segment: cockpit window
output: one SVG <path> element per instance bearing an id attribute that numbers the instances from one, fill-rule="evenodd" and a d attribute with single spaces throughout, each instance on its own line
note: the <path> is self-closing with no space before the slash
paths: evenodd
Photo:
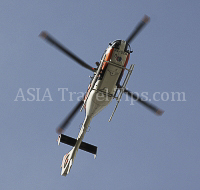
<path id="1" fill-rule="evenodd" d="M 111 46 L 114 48 L 120 49 L 119 48 L 119 47 L 121 44 L 121 40 L 117 40 L 113 42 L 112 42 Z"/>
<path id="2" fill-rule="evenodd" d="M 121 44 L 121 40 L 117 40 L 113 42 L 110 44 L 113 48 L 115 48 L 119 49 L 119 47 Z M 127 43 L 126 44 L 124 51 L 128 53 L 132 53 L 130 45 Z"/>
<path id="3" fill-rule="evenodd" d="M 124 51 L 128 53 L 132 53 L 130 45 L 127 43 L 126 42 L 125 50 Z"/>

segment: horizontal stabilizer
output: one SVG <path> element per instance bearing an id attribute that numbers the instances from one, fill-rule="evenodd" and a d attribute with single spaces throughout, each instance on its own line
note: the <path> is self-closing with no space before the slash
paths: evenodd
<path id="1" fill-rule="evenodd" d="M 61 142 L 65 144 L 67 144 L 71 146 L 75 146 L 77 140 L 71 137 L 61 134 L 60 134 L 58 138 L 58 146 L 60 143 Z M 93 145 L 83 142 L 81 142 L 81 144 L 79 148 L 80 149 L 96 155 L 97 151 L 97 147 Z"/>

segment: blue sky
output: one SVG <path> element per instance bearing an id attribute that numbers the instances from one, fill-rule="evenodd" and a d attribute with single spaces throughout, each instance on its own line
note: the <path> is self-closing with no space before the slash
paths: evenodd
<path id="1" fill-rule="evenodd" d="M 0 21 L 1 25 L 0 34 L 0 65 L 1 107 L 0 111 L 1 119 L 1 128 L 0 185 L 1 189 L 54 189 L 58 188 L 79 189 L 133 189 L 146 190 L 191 189 L 196 190 L 200 188 L 199 178 L 200 174 L 200 157 L 199 100 L 200 40 L 199 36 L 200 26 L 199 21 L 200 11 L 200 2 L 195 0 L 191 1 L 147 1 L 143 0 L 137 1 L 104 1 L 38 1 L 30 2 L 22 1 L 1 1 Z M 131 90 L 138 93 L 147 92 L 152 103 L 165 110 L 164 116 L 160 117 L 156 116 L 137 103 L 132 104 L 123 97 L 111 123 L 108 120 L 115 106 L 114 100 L 109 106 L 92 120 L 90 130 L 83 140 L 99 147 L 96 161 L 91 154 L 79 151 L 68 177 L 60 177 L 60 166 L 63 155 L 70 151 L 71 147 L 64 145 L 57 146 L 55 129 L 75 105 L 78 94 L 73 95 L 73 101 L 70 101 L 70 92 L 84 92 L 90 80 L 88 76 L 93 74 L 86 70 L 39 38 L 39 34 L 42 30 L 46 30 L 85 61 L 92 66 L 100 59 L 109 42 L 119 39 L 126 39 L 145 13 L 151 17 L 150 22 L 131 44 L 133 51 L 128 65 L 136 64 L 135 68 L 127 86 Z M 85 113 L 79 113 L 73 121 L 65 134 L 76 138 Z M 20 88 L 23 92 L 26 100 L 32 98 L 26 91 L 31 88 L 35 89 L 35 101 L 22 101 L 22 97 L 14 101 Z M 172 92 L 184 92 L 186 101 L 172 101 Z M 61 94 L 57 88 L 68 88 L 65 97 L 66 101 L 61 101 Z M 152 97 L 158 91 L 166 100 L 153 101 Z M 53 102 L 46 98 L 41 101 L 47 88 L 50 92 Z M 38 101 L 36 101 L 37 92 L 38 88 Z M 160 99 L 157 93 L 156 100 Z"/>

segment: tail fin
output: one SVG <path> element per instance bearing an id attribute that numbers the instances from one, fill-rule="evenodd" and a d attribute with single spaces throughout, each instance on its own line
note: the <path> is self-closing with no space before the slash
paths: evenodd
<path id="1" fill-rule="evenodd" d="M 61 171 L 61 175 L 63 176 L 67 176 L 65 175 L 69 174 L 70 170 L 72 166 L 73 162 L 72 153 L 73 155 L 74 147 L 70 152 L 65 155 L 64 156 L 62 162 L 61 169 L 62 167 Z"/>

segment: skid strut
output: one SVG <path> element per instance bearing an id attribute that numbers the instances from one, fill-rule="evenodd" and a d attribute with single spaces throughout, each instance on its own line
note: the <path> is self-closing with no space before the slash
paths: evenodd
<path id="1" fill-rule="evenodd" d="M 113 110 L 111 117 L 110 115 L 109 123 L 112 119 L 112 117 L 113 117 L 116 110 L 121 99 L 122 95 L 123 94 L 129 79 L 131 74 L 132 74 L 132 72 L 134 69 L 134 65 L 133 63 L 130 67 L 130 69 L 129 69 L 125 79 L 121 88 L 120 87 L 120 91 L 117 98 L 117 103 L 114 109 L 114 112 Z"/>

